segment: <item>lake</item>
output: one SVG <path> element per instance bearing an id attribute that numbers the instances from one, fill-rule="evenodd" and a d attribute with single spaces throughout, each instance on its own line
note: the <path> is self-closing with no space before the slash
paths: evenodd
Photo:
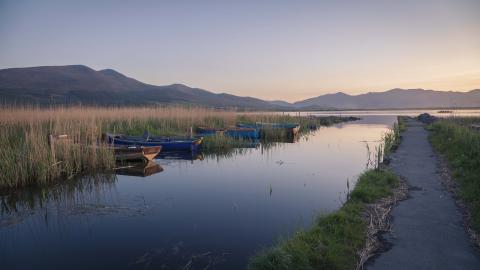
<path id="1" fill-rule="evenodd" d="M 367 143 L 372 150 L 377 146 L 382 135 L 396 120 L 395 114 L 364 114 L 361 120 L 322 128 L 294 143 L 280 143 L 273 146 L 242 149 L 228 155 L 163 158 L 157 159 L 146 177 L 127 175 L 103 175 L 67 180 L 63 183 L 48 188 L 26 189 L 1 197 L 0 238 L 0 266 L 4 269 L 64 269 L 204 269 L 245 269 L 249 257 L 262 248 L 270 246 L 299 229 L 309 227 L 316 216 L 338 209 L 344 200 L 348 181 L 351 189 L 358 176 L 367 167 Z M 141 168 L 133 173 L 127 170 L 121 174 L 143 174 Z"/>

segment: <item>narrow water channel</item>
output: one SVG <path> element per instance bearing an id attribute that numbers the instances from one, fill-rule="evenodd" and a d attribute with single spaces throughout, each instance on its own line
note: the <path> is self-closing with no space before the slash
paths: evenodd
<path id="1" fill-rule="evenodd" d="M 126 175 L 100 176 L 93 178 L 73 179 L 46 189 L 24 190 L 1 197 L 0 232 L 0 268 L 5 269 L 66 269 L 184 269 L 205 269 L 245 269 L 249 257 L 263 247 L 267 247 L 298 229 L 308 227 L 317 215 L 330 212 L 338 208 L 344 198 L 349 180 L 351 188 L 357 177 L 365 168 L 367 160 L 366 143 L 373 149 L 383 134 L 397 119 L 394 115 L 371 115 L 361 120 L 323 128 L 295 143 L 282 143 L 267 149 L 260 147 L 241 150 L 226 156 L 200 156 L 195 159 L 156 159 L 159 166 L 146 177 Z"/>

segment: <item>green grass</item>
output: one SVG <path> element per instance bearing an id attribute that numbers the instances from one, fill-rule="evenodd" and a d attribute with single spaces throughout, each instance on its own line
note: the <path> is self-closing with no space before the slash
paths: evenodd
<path id="1" fill-rule="evenodd" d="M 389 155 L 394 151 L 396 150 L 400 143 L 401 137 L 401 133 L 405 131 L 406 130 L 406 126 L 403 117 L 399 116 L 398 118 L 397 116 L 397 121 L 389 132 L 385 133 L 383 137 L 382 138 L 382 142 L 384 150 L 384 156 L 388 156 Z"/>
<path id="2" fill-rule="evenodd" d="M 453 177 L 458 184 L 459 190 L 459 196 L 468 203 L 471 208 L 473 225 L 476 231 L 480 231 L 480 132 L 469 129 L 467 123 L 480 123 L 480 118 L 470 118 L 468 119 L 451 119 L 439 121 L 429 126 L 429 130 L 431 130 L 430 139 L 433 146 L 441 153 L 445 155 L 453 171 Z"/>
<path id="3" fill-rule="evenodd" d="M 310 229 L 297 232 L 287 240 L 280 241 L 276 246 L 261 251 L 250 260 L 248 269 L 252 270 L 321 269 L 355 269 L 358 260 L 357 251 L 364 247 L 366 222 L 363 217 L 365 204 L 371 203 L 391 194 L 393 188 L 397 185 L 398 181 L 394 174 L 385 170 L 368 170 L 361 175 L 347 202 L 338 210 L 330 214 L 319 217 Z"/>
<path id="4" fill-rule="evenodd" d="M 397 119 L 398 126 L 398 130 L 400 133 L 406 131 L 407 127 L 406 128 L 405 119 L 408 117 L 404 116 L 398 116 Z"/>

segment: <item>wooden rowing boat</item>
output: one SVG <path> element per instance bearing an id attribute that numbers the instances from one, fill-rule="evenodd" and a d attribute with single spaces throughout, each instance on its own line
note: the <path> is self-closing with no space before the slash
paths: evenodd
<path id="1" fill-rule="evenodd" d="M 117 161 L 135 161 L 142 160 L 147 162 L 152 160 L 162 151 L 162 146 L 134 146 L 132 147 L 115 147 L 114 150 L 115 157 Z"/>

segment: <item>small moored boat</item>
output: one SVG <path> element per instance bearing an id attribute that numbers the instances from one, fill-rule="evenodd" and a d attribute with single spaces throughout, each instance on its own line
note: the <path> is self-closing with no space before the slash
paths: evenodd
<path id="1" fill-rule="evenodd" d="M 198 127 L 196 131 L 197 131 L 197 135 L 204 136 L 211 136 L 224 134 L 224 129 L 216 128 L 202 127 Z"/>
<path id="2" fill-rule="evenodd" d="M 299 133 L 300 129 L 300 124 L 294 123 L 271 123 L 257 122 L 254 124 L 237 124 L 237 127 L 246 128 L 257 128 L 263 130 L 263 131 L 269 129 L 283 129 L 288 131 L 291 136 L 295 136 Z"/>
<path id="3" fill-rule="evenodd" d="M 255 127 L 233 127 L 231 128 L 227 128 L 224 132 L 226 136 L 228 136 L 236 138 L 255 139 L 261 138 L 260 137 L 260 129 Z"/>
<path id="4" fill-rule="evenodd" d="M 201 136 L 207 136 L 222 135 L 239 139 L 258 139 L 260 136 L 260 129 L 255 127 L 229 127 L 224 129 L 212 128 L 203 127 L 199 127 L 198 129 L 197 127 L 197 134 Z"/>
<path id="5" fill-rule="evenodd" d="M 134 146 L 132 147 L 115 147 L 114 150 L 115 159 L 118 161 L 137 161 L 142 160 L 147 162 L 152 160 L 162 151 L 162 146 Z"/>
<path id="6" fill-rule="evenodd" d="M 153 137 L 147 136 L 147 137 L 119 135 L 115 134 L 106 134 L 106 138 L 108 143 L 112 144 L 116 147 L 119 146 L 141 146 L 145 147 L 156 146 L 162 146 L 162 151 L 188 151 L 195 152 L 201 144 L 203 139 L 202 137 L 198 138 L 179 138 L 157 137 Z"/>

